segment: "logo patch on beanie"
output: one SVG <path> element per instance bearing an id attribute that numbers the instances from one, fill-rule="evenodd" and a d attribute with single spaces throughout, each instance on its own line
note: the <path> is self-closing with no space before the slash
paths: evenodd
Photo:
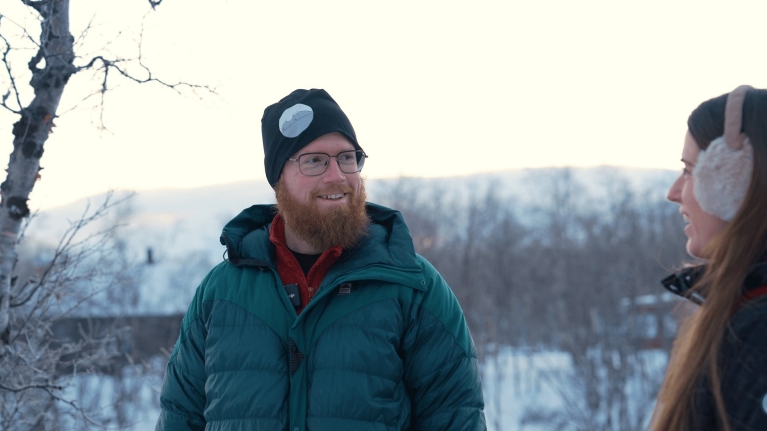
<path id="1" fill-rule="evenodd" d="M 313 111 L 311 107 L 303 104 L 296 104 L 284 111 L 279 120 L 278 125 L 280 131 L 285 137 L 294 138 L 307 129 L 313 120 Z"/>

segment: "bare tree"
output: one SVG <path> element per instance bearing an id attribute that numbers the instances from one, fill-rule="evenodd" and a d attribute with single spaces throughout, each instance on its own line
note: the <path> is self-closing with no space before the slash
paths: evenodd
<path id="1" fill-rule="evenodd" d="M 67 384 L 82 374 L 105 368 L 116 354 L 116 338 L 120 336 L 121 329 L 89 324 L 63 330 L 57 324 L 120 283 L 121 271 L 115 271 L 116 258 L 112 240 L 115 226 L 82 235 L 88 225 L 92 225 L 104 216 L 109 209 L 119 202 L 111 199 L 111 193 L 104 203 L 94 210 L 88 210 L 77 220 L 72 223 L 56 247 L 48 253 L 50 260 L 34 258 L 41 255 L 38 250 L 19 249 L 22 258 L 13 270 L 23 278 L 14 278 L 11 288 L 12 301 L 9 308 L 10 331 L 5 342 L 5 353 L 0 362 L 0 429 L 18 431 L 65 428 L 62 417 L 75 416 L 89 425 L 100 425 L 98 418 L 84 408 L 77 399 L 66 395 Z"/>
<path id="2" fill-rule="evenodd" d="M 389 183 L 388 193 L 381 194 L 382 202 L 401 210 L 416 240 L 416 249 L 430 260 L 450 284 L 466 314 L 483 368 L 493 373 L 485 375 L 488 415 L 488 425 L 497 430 L 535 424 L 553 429 L 601 431 L 642 430 L 661 381 L 673 331 L 666 331 L 664 315 L 672 305 L 660 303 L 660 280 L 673 263 L 680 262 L 684 254 L 681 220 L 673 207 L 656 193 L 633 188 L 628 180 L 612 173 L 587 187 L 577 180 L 573 169 L 534 171 L 524 187 L 529 196 L 525 205 L 502 193 L 507 184 L 497 181 L 482 183 L 476 181 L 440 188 L 433 196 L 428 179 L 401 179 Z M 543 388 L 558 397 L 557 408 L 533 405 L 512 425 L 501 413 L 507 405 L 527 402 L 531 387 Z M 534 363 L 552 354 L 568 363 L 565 369 L 536 370 Z M 508 397 L 517 392 L 519 399 Z"/>
<path id="3" fill-rule="evenodd" d="M 81 328 L 77 342 L 65 342 L 55 337 L 51 329 L 56 320 L 72 313 L 95 295 L 94 290 L 107 289 L 123 281 L 113 259 L 105 266 L 104 256 L 112 239 L 113 229 L 91 234 L 83 241 L 76 239 L 86 225 L 101 217 L 114 203 L 109 201 L 75 223 L 53 253 L 52 261 L 32 265 L 20 258 L 18 246 L 30 216 L 28 200 L 39 174 L 45 145 L 52 131 L 64 90 L 73 75 L 89 70 L 95 78 L 93 91 L 81 97 L 101 96 L 100 109 L 104 110 L 104 95 L 115 77 L 135 83 L 154 83 L 178 92 L 183 88 L 213 92 L 209 87 L 183 83 L 170 83 L 157 78 L 142 60 L 140 39 L 137 54 L 124 58 L 105 49 L 86 58 L 78 56 L 76 50 L 89 28 L 77 39 L 71 35 L 69 15 L 70 0 L 20 0 L 40 27 L 38 32 L 0 13 L 0 54 L 7 86 L 2 95 L 0 106 L 18 117 L 13 127 L 13 150 L 10 156 L 5 180 L 0 185 L 0 399 L 0 429 L 11 430 L 54 429 L 58 425 L 51 419 L 62 405 L 65 412 L 76 412 L 87 424 L 99 424 L 75 399 L 64 396 L 67 380 L 86 370 L 103 365 L 114 352 L 108 351 L 119 331 L 114 328 Z M 18 68 L 13 56 L 31 49 L 32 53 L 24 71 Z M 148 0 L 152 10 L 163 1 Z M 19 80 L 30 77 L 28 90 Z"/>
<path id="4" fill-rule="evenodd" d="M 85 71 L 94 71 L 98 82 L 95 91 L 84 98 L 97 94 L 102 97 L 101 108 L 103 112 L 103 97 L 109 87 L 110 77 L 117 76 L 136 83 L 154 83 L 177 91 L 184 86 L 192 91 L 200 90 L 214 91 L 208 87 L 184 83 L 168 83 L 154 76 L 149 68 L 142 61 L 139 41 L 139 54 L 134 58 L 111 57 L 107 51 L 83 60 L 77 57 L 75 51 L 75 38 L 70 34 L 69 19 L 69 0 L 20 0 L 38 14 L 40 25 L 39 37 L 34 37 L 30 31 L 0 14 L 0 41 L 4 43 L 2 61 L 8 79 L 9 87 L 3 95 L 0 106 L 20 117 L 13 127 L 13 151 L 10 156 L 6 179 L 0 185 L 0 275 L 0 334 L 5 334 L 9 329 L 9 317 L 12 271 L 16 258 L 15 245 L 23 219 L 29 215 L 28 198 L 38 177 L 45 144 L 53 128 L 62 94 L 72 75 Z M 26 104 L 24 92 L 17 81 L 19 75 L 9 57 L 14 50 L 14 39 L 4 32 L 10 29 L 21 31 L 23 42 L 33 44 L 35 52 L 27 65 L 31 75 L 30 85 L 35 96 Z M 0 337 L 0 356 L 4 352 L 5 337 Z M 160 2 L 150 1 L 151 8 L 156 7 Z"/>

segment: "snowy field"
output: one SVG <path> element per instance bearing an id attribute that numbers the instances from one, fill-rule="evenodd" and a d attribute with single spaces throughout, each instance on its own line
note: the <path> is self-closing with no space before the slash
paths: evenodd
<path id="1" fill-rule="evenodd" d="M 562 352 L 535 352 L 519 349 L 504 348 L 482 367 L 486 418 L 489 431 L 582 431 L 644 429 L 653 405 L 652 401 L 666 363 L 665 353 L 658 351 L 648 351 L 637 357 L 649 367 L 631 377 L 623 389 L 625 404 L 620 405 L 604 398 L 596 409 L 589 409 L 583 378 L 576 370 L 569 355 Z M 165 364 L 163 359 L 158 357 L 150 363 L 125 368 L 119 378 L 105 376 L 81 378 L 72 382 L 67 396 L 78 399 L 80 404 L 100 413 L 91 418 L 113 429 L 127 423 L 126 431 L 152 431 L 159 414 L 159 392 Z M 614 419 L 611 423 L 605 408 L 613 410 L 613 419 L 620 408 L 626 408 L 633 418 L 644 417 L 642 422 L 628 428 Z M 82 418 L 64 417 L 68 424 L 67 429 L 86 429 Z M 611 396 L 609 383 L 603 381 L 599 384 L 602 397 Z M 61 413 L 67 409 L 59 406 Z"/>
<path id="2" fill-rule="evenodd" d="M 612 358 L 613 364 L 600 363 L 598 358 L 606 356 L 596 349 L 588 352 L 586 366 L 575 366 L 571 356 L 565 352 L 545 351 L 533 352 L 519 349 L 503 348 L 496 357 L 486 362 L 483 367 L 483 387 L 485 398 L 485 410 L 488 430 L 501 431 L 621 431 L 646 429 L 667 362 L 667 355 L 664 351 L 654 350 L 642 352 L 627 361 L 632 366 L 622 368 L 628 373 L 622 378 L 616 378 L 611 371 L 615 371 L 619 358 Z"/>

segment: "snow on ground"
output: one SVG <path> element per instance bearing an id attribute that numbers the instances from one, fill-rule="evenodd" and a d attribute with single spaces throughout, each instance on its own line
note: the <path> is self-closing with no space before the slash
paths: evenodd
<path id="1" fill-rule="evenodd" d="M 483 378 L 482 382 L 485 401 L 485 412 L 488 430 L 514 430 L 541 431 L 550 429 L 546 425 L 526 424 L 530 413 L 543 410 L 556 410 L 562 408 L 562 401 L 558 397 L 558 390 L 550 382 L 562 381 L 571 365 L 569 356 L 561 352 L 532 352 L 507 348 L 501 350 L 497 356 L 487 361 L 482 368 Z"/>
<path id="2" fill-rule="evenodd" d="M 570 411 L 574 400 L 582 400 L 578 375 L 568 354 L 557 351 L 535 351 L 507 347 L 500 349 L 497 356 L 486 363 L 481 367 L 487 425 L 489 431 L 568 431 L 578 429 L 579 418 Z M 118 378 L 107 376 L 91 376 L 75 380 L 68 390 L 67 396 L 79 398 L 81 404 L 91 407 L 99 406 L 99 414 L 95 418 L 109 423 L 111 427 L 117 427 L 119 418 L 128 421 L 127 431 L 143 431 L 153 429 L 159 414 L 159 393 L 165 365 L 163 358 L 158 357 L 148 363 L 126 368 Z M 650 368 L 651 374 L 637 374 L 630 379 L 626 389 L 629 407 L 639 405 L 643 407 L 648 418 L 652 407 L 646 400 L 648 384 L 657 386 L 666 364 L 665 352 L 649 351 L 640 355 L 653 364 Z M 74 419 L 69 419 L 74 429 L 82 429 Z M 598 429 L 619 430 L 614 427 Z"/>
<path id="3" fill-rule="evenodd" d="M 482 366 L 485 407 L 488 431 L 542 431 L 546 430 L 571 431 L 584 429 L 619 431 L 623 425 L 615 420 L 619 415 L 618 410 L 624 407 L 633 429 L 646 429 L 654 404 L 655 395 L 660 386 L 667 360 L 666 352 L 656 350 L 641 351 L 634 358 L 630 376 L 618 391 L 625 399 L 625 404 L 615 403 L 616 392 L 608 371 L 604 365 L 593 374 L 585 375 L 574 366 L 570 355 L 559 351 L 535 351 L 508 347 L 502 349 Z M 589 406 L 586 397 L 597 396 L 599 407 Z M 600 355 L 599 349 L 593 349 L 589 355 Z M 587 390 L 595 380 L 595 392 Z"/>

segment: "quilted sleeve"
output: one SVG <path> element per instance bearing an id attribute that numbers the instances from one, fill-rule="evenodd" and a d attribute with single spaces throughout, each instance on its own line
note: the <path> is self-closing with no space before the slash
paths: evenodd
<path id="1" fill-rule="evenodd" d="M 156 431 L 203 431 L 206 425 L 203 413 L 206 403 L 204 386 L 206 378 L 204 354 L 206 333 L 200 314 L 203 283 L 198 289 L 183 320 L 180 335 L 168 362 L 160 396 L 161 413 L 155 428 Z"/>
<path id="2" fill-rule="evenodd" d="M 767 300 L 753 306 L 745 307 L 732 319 L 732 332 L 728 336 L 722 347 L 723 354 L 722 363 L 722 391 L 731 426 L 733 431 L 767 430 L 767 360 L 767 342 L 764 337 L 767 330 Z"/>
<path id="3" fill-rule="evenodd" d="M 476 352 L 462 311 L 454 295 L 444 280 L 428 262 L 421 258 L 424 266 L 426 290 L 421 303 L 413 306 L 403 342 L 403 353 L 405 368 L 405 378 L 412 404 L 412 421 L 414 430 L 485 430 L 484 405 Z"/>

